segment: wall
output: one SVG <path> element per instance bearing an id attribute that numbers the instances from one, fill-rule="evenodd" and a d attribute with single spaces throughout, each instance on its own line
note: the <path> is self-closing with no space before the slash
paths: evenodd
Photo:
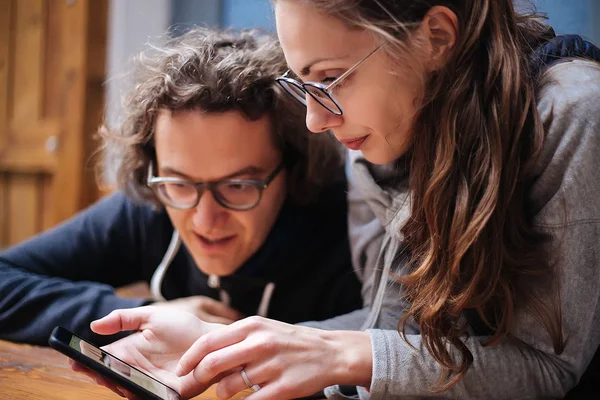
<path id="1" fill-rule="evenodd" d="M 198 24 L 215 27 L 221 26 L 222 5 L 222 0 L 172 0 L 170 5 L 171 9 L 170 22 L 172 26 L 184 28 L 196 24 Z M 246 0 L 245 3 L 254 3 L 254 0 Z"/>
<path id="2" fill-rule="evenodd" d="M 223 0 L 223 11 L 221 21 L 221 27 L 234 27 L 241 28 L 260 27 L 275 32 L 275 23 L 271 4 L 269 0 Z"/>
<path id="3" fill-rule="evenodd" d="M 110 126 L 114 125 L 119 114 L 122 79 L 127 63 L 136 53 L 140 51 L 149 40 L 158 40 L 168 28 L 171 17 L 171 0 L 111 0 L 109 11 L 108 47 L 106 93 L 106 119 Z"/>
<path id="4" fill-rule="evenodd" d="M 197 24 L 227 28 L 261 28 L 274 31 L 275 27 L 270 0 L 173 0 L 172 5 L 171 24 L 184 27 Z"/>
<path id="5" fill-rule="evenodd" d="M 549 24 L 553 26 L 557 34 L 576 33 L 600 45 L 600 1 L 596 0 L 516 0 L 517 9 L 530 9 L 532 3 L 539 11 L 547 14 Z"/>

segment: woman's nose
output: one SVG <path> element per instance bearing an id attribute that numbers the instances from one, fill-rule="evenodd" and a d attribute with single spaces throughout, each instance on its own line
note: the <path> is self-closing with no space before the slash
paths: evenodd
<path id="1" fill-rule="evenodd" d="M 306 122 L 307 128 L 314 133 L 320 133 L 336 127 L 342 124 L 343 120 L 342 116 L 335 115 L 329 111 L 319 103 L 311 97 L 307 95 L 306 106 L 307 107 Z"/>

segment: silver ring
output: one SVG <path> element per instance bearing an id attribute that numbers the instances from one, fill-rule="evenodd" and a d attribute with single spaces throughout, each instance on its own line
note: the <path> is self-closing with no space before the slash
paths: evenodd
<path id="1" fill-rule="evenodd" d="M 248 388 L 253 389 L 251 390 L 257 391 L 261 388 L 260 387 L 259 385 L 253 385 L 249 379 L 244 368 L 240 372 L 241 376 Z"/>

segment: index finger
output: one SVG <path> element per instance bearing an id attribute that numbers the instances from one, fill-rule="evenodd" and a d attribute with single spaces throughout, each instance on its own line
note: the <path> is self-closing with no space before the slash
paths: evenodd
<path id="1" fill-rule="evenodd" d="M 134 330 L 136 331 L 141 329 L 147 323 L 155 307 L 147 306 L 135 308 L 115 310 L 106 316 L 98 320 L 92 322 L 90 325 L 92 331 L 98 334 L 105 335 L 111 335 L 123 331 Z"/>
<path id="2" fill-rule="evenodd" d="M 246 338 L 247 334 L 246 330 L 242 324 L 234 323 L 218 330 L 207 333 L 199 338 L 184 354 L 181 358 L 175 370 L 176 375 L 180 377 L 186 375 L 192 371 L 206 355 L 215 351 L 232 345 L 240 342 Z"/>

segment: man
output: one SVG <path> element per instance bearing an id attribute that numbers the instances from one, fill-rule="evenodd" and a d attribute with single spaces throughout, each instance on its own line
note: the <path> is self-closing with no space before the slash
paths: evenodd
<path id="1" fill-rule="evenodd" d="M 352 269 L 346 231 L 345 184 L 334 142 L 325 137 L 308 135 L 303 120 L 303 109 L 279 90 L 274 79 L 286 70 L 285 60 L 275 39 L 246 32 L 235 34 L 198 28 L 170 41 L 163 47 L 154 46 L 136 60 L 131 93 L 126 97 L 124 121 L 118 129 L 104 132 L 106 154 L 116 169 L 118 191 L 62 225 L 0 254 L 0 339 L 45 344 L 53 326 L 61 325 L 101 344 L 114 339 L 93 335 L 88 324 L 118 308 L 135 307 L 151 303 L 190 311 L 205 321 L 227 323 L 255 314 L 290 322 L 326 319 L 361 307 L 360 284 Z M 114 288 L 141 280 L 150 283 L 152 299 L 124 299 L 115 294 Z"/>

